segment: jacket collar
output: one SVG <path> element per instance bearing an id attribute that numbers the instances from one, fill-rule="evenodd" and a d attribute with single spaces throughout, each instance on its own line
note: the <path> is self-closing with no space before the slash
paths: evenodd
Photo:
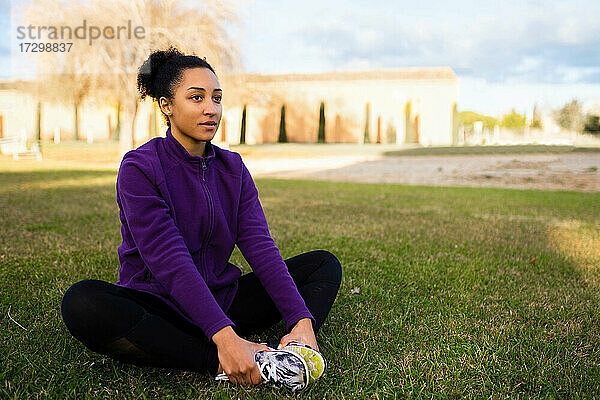
<path id="1" fill-rule="evenodd" d="M 191 162 L 200 162 L 204 157 L 198 156 L 191 156 L 188 152 L 171 133 L 170 126 L 166 132 L 165 146 L 168 152 L 177 158 L 185 160 Z M 210 159 L 215 157 L 215 151 L 211 141 L 207 141 L 206 145 L 208 150 L 206 150 L 207 156 L 203 159 L 205 159 L 207 163 Z"/>

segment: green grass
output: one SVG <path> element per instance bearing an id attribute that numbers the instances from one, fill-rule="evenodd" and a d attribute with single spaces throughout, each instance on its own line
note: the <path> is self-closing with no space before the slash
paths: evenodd
<path id="1" fill-rule="evenodd" d="M 403 156 L 454 155 L 518 154 L 557 154 L 573 152 L 600 152 L 600 147 L 581 147 L 562 145 L 517 145 L 497 146 L 493 145 L 481 146 L 440 146 L 422 147 L 418 145 L 374 144 L 334 143 L 321 144 L 309 143 L 265 143 L 248 145 L 230 145 L 230 150 L 240 153 L 245 158 L 287 158 L 291 157 L 302 158 L 341 156 L 388 156 L 392 157 Z M 89 144 L 83 141 L 76 142 L 70 141 L 57 144 L 45 141 L 41 145 L 41 149 L 44 160 L 77 162 L 82 162 L 88 165 L 105 163 L 118 166 L 120 159 L 119 144 L 115 142 L 98 142 Z M 137 147 L 143 143 L 136 143 Z"/>
<path id="2" fill-rule="evenodd" d="M 600 193 L 587 193 L 461 188 L 414 187 L 398 185 L 341 183 L 256 179 L 272 234 L 284 258 L 315 249 L 326 249 L 338 256 L 345 271 L 342 286 L 329 318 L 319 334 L 320 347 L 331 365 L 325 377 L 301 398 L 331 398 L 571 398 L 600 396 Z M 0 172 L 0 211 L 3 215 L 0 241 L 0 398 L 236 398 L 298 398 L 265 387 L 243 388 L 212 381 L 208 375 L 126 365 L 87 350 L 69 334 L 60 317 L 61 296 L 72 283 L 88 277 L 116 282 L 118 270 L 116 249 L 120 242 L 118 211 L 115 199 L 115 169 L 18 168 L 11 164 Z M 237 248 L 231 262 L 249 269 Z M 281 323 L 270 332 L 284 334 Z"/>

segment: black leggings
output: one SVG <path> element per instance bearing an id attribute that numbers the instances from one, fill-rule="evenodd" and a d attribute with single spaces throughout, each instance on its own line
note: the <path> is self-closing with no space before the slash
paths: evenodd
<path id="1" fill-rule="evenodd" d="M 216 373 L 219 365 L 217 347 L 200 328 L 187 321 L 157 297 L 141 291 L 125 288 L 100 280 L 83 280 L 70 287 L 63 297 L 61 308 L 63 320 L 71 334 L 91 350 L 124 362 L 138 365 L 179 369 L 200 372 Z M 315 319 L 314 329 L 316 333 L 324 322 L 333 304 L 341 282 L 341 264 L 334 255 L 324 250 L 317 250 L 298 255 L 284 261 L 306 304 Z M 227 315 L 236 325 L 235 331 L 241 336 L 264 331 L 282 319 L 281 315 L 254 273 L 247 273 L 240 278 L 237 293 Z"/>

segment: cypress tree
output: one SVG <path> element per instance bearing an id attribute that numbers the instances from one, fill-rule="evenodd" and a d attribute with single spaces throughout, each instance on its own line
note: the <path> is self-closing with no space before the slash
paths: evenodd
<path id="1" fill-rule="evenodd" d="M 364 132 L 364 143 L 370 143 L 370 103 L 368 102 L 367 101 L 365 110 L 366 114 L 366 118 Z"/>
<path id="2" fill-rule="evenodd" d="M 405 143 L 412 143 L 414 142 L 414 138 L 413 125 L 411 119 L 411 101 L 408 101 L 405 106 Z"/>
<path id="3" fill-rule="evenodd" d="M 286 111 L 285 105 L 282 105 L 281 109 L 280 118 L 280 122 L 279 133 L 278 142 L 281 143 L 287 143 L 286 123 L 285 120 L 285 109 Z"/>
<path id="4" fill-rule="evenodd" d="M 326 143 L 325 136 L 325 119 L 324 102 L 321 102 L 320 106 L 319 117 L 318 138 L 318 143 Z"/>
<path id="5" fill-rule="evenodd" d="M 79 140 L 79 130 L 78 111 L 78 106 L 79 106 L 78 102 L 75 102 L 74 105 L 74 129 L 73 127 L 74 135 L 74 140 L 77 141 Z"/>
<path id="6" fill-rule="evenodd" d="M 120 115 L 121 103 L 119 102 L 116 107 L 116 125 L 114 129 L 112 137 L 113 141 L 119 141 L 120 133 Z"/>
<path id="7" fill-rule="evenodd" d="M 245 104 L 242 112 L 241 129 L 240 144 L 245 144 L 246 130 L 246 116 L 247 112 L 246 109 L 246 105 Z"/>
<path id="8" fill-rule="evenodd" d="M 35 136 L 36 141 L 40 141 L 41 139 L 41 102 L 38 101 L 37 105 L 36 118 L 36 138 Z"/>

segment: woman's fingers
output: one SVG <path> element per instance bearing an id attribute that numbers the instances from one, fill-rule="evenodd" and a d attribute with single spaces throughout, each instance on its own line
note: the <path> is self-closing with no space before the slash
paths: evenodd
<path id="1" fill-rule="evenodd" d="M 251 372 L 251 378 L 250 376 L 251 384 L 256 385 L 261 384 L 262 382 L 262 378 L 257 364 L 255 363 L 254 367 Z M 269 348 L 266 344 L 256 344 L 254 355 L 259 352 L 264 351 L 270 351 L 273 349 Z"/>
<path id="2" fill-rule="evenodd" d="M 223 359 L 222 364 L 226 363 L 229 365 L 228 370 L 231 372 L 227 373 L 230 382 L 234 384 L 255 385 L 262 383 L 262 378 L 255 359 L 256 353 L 262 351 L 269 351 L 273 350 L 265 344 L 258 344 L 250 342 L 244 340 L 242 343 L 244 350 L 236 354 L 235 351 L 231 357 L 228 351 L 224 350 L 222 355 Z M 227 350 L 232 350 L 232 348 L 227 348 Z"/>
<path id="3" fill-rule="evenodd" d="M 289 337 L 289 333 L 288 335 L 283 336 L 280 341 L 280 343 L 278 347 L 278 349 L 280 349 L 287 345 L 289 343 L 293 341 L 292 338 Z"/>
<path id="4" fill-rule="evenodd" d="M 258 367 L 257 367 L 252 370 L 250 380 L 251 378 L 251 384 L 254 385 L 258 385 L 262 383 L 262 378 L 259 370 Z"/>
<path id="5" fill-rule="evenodd" d="M 270 351 L 273 350 L 266 345 L 264 344 L 259 344 L 258 343 L 256 352 L 265 351 Z"/>

